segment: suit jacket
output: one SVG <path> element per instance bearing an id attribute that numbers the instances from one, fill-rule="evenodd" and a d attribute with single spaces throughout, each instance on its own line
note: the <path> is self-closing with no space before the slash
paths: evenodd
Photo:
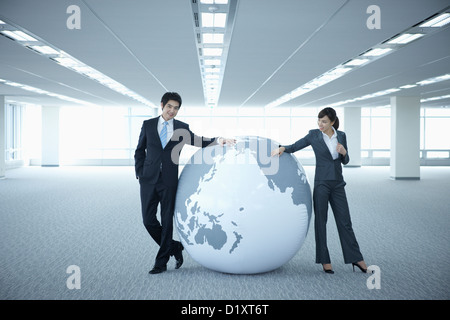
<path id="1" fill-rule="evenodd" d="M 318 129 L 313 129 L 303 138 L 297 141 L 293 145 L 283 146 L 286 148 L 285 152 L 292 153 L 311 145 L 314 151 L 316 159 L 315 181 L 324 180 L 336 180 L 343 181 L 342 168 L 342 164 L 346 164 L 349 162 L 349 158 L 345 132 L 337 130 L 337 139 L 339 143 L 343 145 L 347 152 L 346 157 L 339 153 L 339 157 L 335 160 L 333 160 L 332 156 L 323 138 L 322 132 Z"/>
<path id="2" fill-rule="evenodd" d="M 135 167 L 136 177 L 145 179 L 150 183 L 155 184 L 158 180 L 160 172 L 164 183 L 170 186 L 177 186 L 178 182 L 178 174 L 179 156 L 184 145 L 188 144 L 200 147 L 205 147 L 211 144 L 216 144 L 216 139 L 196 136 L 189 128 L 189 124 L 173 119 L 173 136 L 163 149 L 157 128 L 159 116 L 154 118 L 144 121 L 141 130 L 138 143 L 135 152 Z"/>

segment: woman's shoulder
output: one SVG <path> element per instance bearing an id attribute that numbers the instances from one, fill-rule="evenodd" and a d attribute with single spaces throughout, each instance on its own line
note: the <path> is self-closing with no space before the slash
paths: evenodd
<path id="1" fill-rule="evenodd" d="M 318 129 L 312 129 L 310 130 L 309 131 L 309 135 L 314 135 L 316 136 L 322 132 Z"/>

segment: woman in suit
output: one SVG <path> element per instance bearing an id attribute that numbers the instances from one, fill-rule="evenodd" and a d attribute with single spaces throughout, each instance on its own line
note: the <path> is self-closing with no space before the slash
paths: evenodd
<path id="1" fill-rule="evenodd" d="M 319 129 L 310 130 L 306 136 L 291 145 L 282 146 L 272 151 L 272 156 L 295 152 L 311 145 L 314 151 L 316 159 L 316 165 L 313 198 L 315 217 L 316 263 L 321 263 L 325 272 L 330 274 L 334 273 L 331 263 L 327 245 L 326 226 L 328 214 L 328 203 L 330 203 L 336 222 L 344 258 L 346 264 L 352 263 L 353 269 L 357 267 L 363 272 L 367 272 L 367 268 L 360 251 L 359 246 L 352 228 L 352 224 L 347 200 L 344 187 L 346 185 L 342 173 L 342 164 L 347 164 L 349 160 L 345 133 L 337 130 L 339 126 L 339 120 L 333 108 L 325 108 L 318 113 L 318 123 Z"/>

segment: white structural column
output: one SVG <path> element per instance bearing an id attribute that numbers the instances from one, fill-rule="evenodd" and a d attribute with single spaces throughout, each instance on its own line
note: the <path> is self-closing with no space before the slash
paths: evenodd
<path id="1" fill-rule="evenodd" d="M 398 180 L 420 180 L 420 97 L 416 96 L 407 97 L 395 96 L 391 98 L 391 150 L 390 173 L 391 179 Z"/>
<path id="2" fill-rule="evenodd" d="M 42 151 L 41 166 L 47 166 L 51 167 L 55 166 L 59 166 L 59 107 L 47 106 L 42 106 Z"/>
<path id="3" fill-rule="evenodd" d="M 5 110 L 6 107 L 5 104 L 6 103 L 5 98 L 5 96 L 0 96 L 0 179 L 5 178 L 6 166 L 5 156 L 5 152 L 6 144 L 5 146 L 6 134 Z"/>
<path id="4" fill-rule="evenodd" d="M 345 166 L 356 167 L 361 167 L 361 107 L 347 107 L 344 109 L 345 127 L 345 131 L 347 139 L 347 145 L 349 152 L 350 162 Z"/>

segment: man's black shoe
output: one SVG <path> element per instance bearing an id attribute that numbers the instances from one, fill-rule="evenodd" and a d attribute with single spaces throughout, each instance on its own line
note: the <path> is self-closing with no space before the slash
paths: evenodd
<path id="1" fill-rule="evenodd" d="M 179 247 L 174 256 L 176 260 L 176 264 L 175 269 L 179 269 L 182 265 L 184 261 L 182 253 L 182 251 L 184 248 L 181 243 L 179 243 Z"/>
<path id="2" fill-rule="evenodd" d="M 150 269 L 149 274 L 158 274 L 166 271 L 167 269 L 167 267 L 166 266 L 162 267 L 158 267 L 156 265 L 151 271 Z"/>

